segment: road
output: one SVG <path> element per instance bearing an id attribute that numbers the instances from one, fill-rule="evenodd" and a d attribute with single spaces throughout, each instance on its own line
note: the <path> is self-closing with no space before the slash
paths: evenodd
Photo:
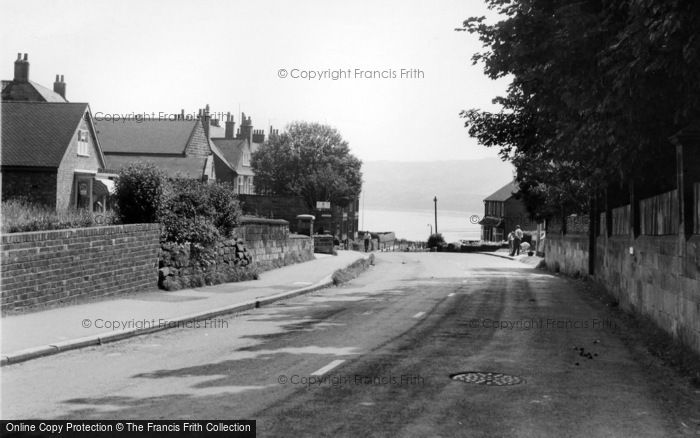
<path id="1" fill-rule="evenodd" d="M 627 436 L 632 437 L 694 436 L 700 435 L 700 392 L 644 354 L 643 349 L 624 340 L 624 328 L 602 301 L 584 293 L 577 283 L 510 260 L 480 254 L 381 253 L 372 269 L 348 284 L 213 321 L 209 327 L 174 329 L 107 345 L 69 352 L 2 368 L 2 418 L 157 419 L 256 419 L 259 436 L 310 436 L 493 437 Z M 476 384 L 450 378 L 464 372 L 501 373 L 471 375 L 494 378 L 495 384 Z"/>

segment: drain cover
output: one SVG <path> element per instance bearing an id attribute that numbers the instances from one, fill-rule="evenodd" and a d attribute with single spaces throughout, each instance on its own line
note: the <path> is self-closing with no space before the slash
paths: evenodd
<path id="1" fill-rule="evenodd" d="M 488 372 L 470 371 L 450 375 L 451 379 L 467 383 L 498 386 L 509 386 L 523 383 L 526 381 L 522 377 L 498 373 Z"/>

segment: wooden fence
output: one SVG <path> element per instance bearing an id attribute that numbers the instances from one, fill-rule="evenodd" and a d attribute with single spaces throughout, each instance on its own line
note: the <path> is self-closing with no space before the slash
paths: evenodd
<path id="1" fill-rule="evenodd" d="M 700 234 L 700 183 L 695 183 L 694 186 L 694 232 L 696 234 Z"/>
<path id="2" fill-rule="evenodd" d="M 646 235 L 669 235 L 678 233 L 679 217 L 679 202 L 677 189 L 649 198 L 640 201 L 640 208 L 639 217 L 641 234 Z"/>
<path id="3" fill-rule="evenodd" d="M 630 232 L 630 216 L 631 210 L 630 205 L 623 206 L 612 209 L 612 235 L 628 235 Z"/>

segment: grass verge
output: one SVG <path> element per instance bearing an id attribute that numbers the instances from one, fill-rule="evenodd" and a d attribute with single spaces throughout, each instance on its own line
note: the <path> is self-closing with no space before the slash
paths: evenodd
<path id="1" fill-rule="evenodd" d="M 332 276 L 333 284 L 336 286 L 347 282 L 357 277 L 371 266 L 374 264 L 374 254 L 370 254 L 368 258 L 363 258 L 354 262 L 346 268 L 336 270 Z"/>

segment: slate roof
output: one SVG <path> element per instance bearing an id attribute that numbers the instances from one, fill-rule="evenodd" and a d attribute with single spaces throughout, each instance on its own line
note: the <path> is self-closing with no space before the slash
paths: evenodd
<path id="1" fill-rule="evenodd" d="M 3 80 L 2 89 L 2 101 L 36 101 L 41 102 L 64 103 L 69 102 L 60 95 L 52 90 L 32 81 L 25 82 L 11 81 Z"/>
<path id="2" fill-rule="evenodd" d="M 2 146 L 1 165 L 8 166 L 47 167 L 58 168 L 85 112 L 89 110 L 88 103 L 59 103 L 8 101 L 1 104 L 2 121 Z"/>
<path id="3" fill-rule="evenodd" d="M 221 161 L 225 165 L 230 169 L 235 172 L 236 170 L 226 158 L 222 151 L 218 148 L 214 142 L 210 140 L 210 148 L 214 156 L 218 157 Z"/>
<path id="4" fill-rule="evenodd" d="M 493 201 L 504 202 L 510 198 L 519 191 L 519 187 L 516 182 L 512 181 L 507 184 L 483 200 L 486 201 Z"/>
<path id="5" fill-rule="evenodd" d="M 168 177 L 180 177 L 197 179 L 201 179 L 206 170 L 208 157 L 198 157 L 184 156 L 180 157 L 172 156 L 163 156 L 147 157 L 140 155 L 105 155 L 107 170 L 116 172 L 130 164 L 140 162 L 154 164 L 164 171 Z"/>
<path id="6" fill-rule="evenodd" d="M 105 153 L 148 154 L 183 154 L 197 124 L 198 120 L 179 120 L 175 121 L 165 120 L 145 120 L 141 121 L 131 120 L 113 122 L 104 120 L 95 122 L 96 127 L 102 148 Z"/>
<path id="7" fill-rule="evenodd" d="M 240 175 L 252 176 L 255 175 L 250 166 L 243 166 L 243 152 L 247 143 L 246 139 L 211 138 L 211 140 L 218 149 L 223 155 L 225 159 L 234 170 Z"/>

